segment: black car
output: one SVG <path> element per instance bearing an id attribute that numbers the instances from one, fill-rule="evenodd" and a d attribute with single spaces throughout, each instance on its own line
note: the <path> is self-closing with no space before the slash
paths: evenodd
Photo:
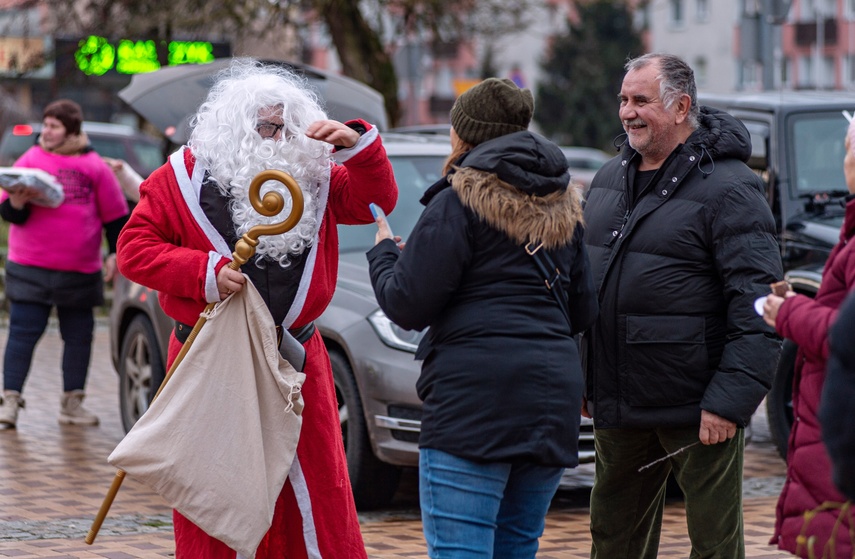
<path id="1" fill-rule="evenodd" d="M 839 237 L 844 215 L 842 200 L 849 194 L 843 173 L 844 139 L 849 123 L 844 111 L 850 114 L 855 108 L 855 94 L 844 92 L 797 91 L 701 96 L 700 104 L 723 109 L 742 120 L 751 135 L 752 153 L 749 165 L 766 183 L 766 196 L 775 217 L 786 279 L 797 293 L 814 297 L 820 285 L 823 266 Z M 768 418 L 773 439 L 782 457 L 786 458 L 787 442 L 793 420 L 792 403 L 792 387 L 796 348 L 793 342 L 785 340 L 772 388 L 766 400 Z"/>

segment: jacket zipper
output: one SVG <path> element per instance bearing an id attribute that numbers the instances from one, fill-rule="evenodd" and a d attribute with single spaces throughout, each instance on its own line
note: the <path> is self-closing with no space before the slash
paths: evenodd
<path id="1" fill-rule="evenodd" d="M 618 239 L 622 238 L 622 234 L 625 227 L 628 221 L 628 218 L 630 214 L 630 210 L 626 210 L 621 224 L 619 229 L 613 232 L 613 238 L 605 245 L 611 248 L 616 243 Z"/>

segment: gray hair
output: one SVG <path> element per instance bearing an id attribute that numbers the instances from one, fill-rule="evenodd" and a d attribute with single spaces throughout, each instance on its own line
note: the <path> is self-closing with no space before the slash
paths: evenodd
<path id="1" fill-rule="evenodd" d="M 626 72 L 642 69 L 652 63 L 657 63 L 660 71 L 656 78 L 660 80 L 660 96 L 666 108 L 670 108 L 678 99 L 684 93 L 690 97 L 691 104 L 688 116 L 688 121 L 692 128 L 696 129 L 699 125 L 700 110 L 697 99 L 697 90 L 693 71 L 687 63 L 677 56 L 663 53 L 649 53 L 627 61 L 625 65 Z"/>

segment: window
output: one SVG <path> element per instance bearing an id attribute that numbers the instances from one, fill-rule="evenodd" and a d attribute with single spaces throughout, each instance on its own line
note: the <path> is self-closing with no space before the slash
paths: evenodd
<path id="1" fill-rule="evenodd" d="M 762 12 L 759 5 L 759 0 L 741 0 L 741 13 L 746 16 L 755 16 Z"/>
<path id="2" fill-rule="evenodd" d="M 855 88 L 855 56 L 851 55 L 846 55 L 843 60 L 844 85 L 849 89 Z"/>
<path id="3" fill-rule="evenodd" d="M 709 19 L 709 4 L 708 0 L 696 0 L 696 20 L 699 22 L 707 22 Z"/>
<path id="4" fill-rule="evenodd" d="M 684 0 L 670 0 L 669 5 L 670 24 L 674 27 L 683 27 L 685 24 Z"/>
<path id="5" fill-rule="evenodd" d="M 706 58 L 701 56 L 695 60 L 694 69 L 697 87 L 702 88 L 706 87 L 708 84 L 708 66 Z"/>
<path id="6" fill-rule="evenodd" d="M 822 69 L 819 82 L 819 88 L 829 89 L 834 88 L 836 80 L 835 61 L 833 56 L 826 56 L 822 58 Z"/>
<path id="7" fill-rule="evenodd" d="M 407 239 L 423 208 L 419 201 L 425 190 L 440 178 L 445 158 L 445 154 L 425 155 L 390 154 L 389 157 L 399 189 L 399 197 L 394 213 L 389 215 L 389 223 L 395 234 Z M 376 226 L 371 225 L 349 226 L 338 225 L 340 252 L 362 252 L 371 248 L 374 244 Z M 398 147 L 394 139 L 386 142 L 387 149 L 394 152 Z M 438 148 L 427 146 L 428 150 L 436 152 Z M 444 145 L 440 150 L 445 151 Z M 403 148 L 407 149 L 406 142 Z"/>
<path id="8" fill-rule="evenodd" d="M 845 155 L 844 139 L 848 124 L 839 111 L 807 113 L 790 117 L 787 128 L 792 141 L 791 153 L 793 183 L 796 187 L 799 195 L 821 192 L 828 193 L 838 191 L 839 196 L 845 194 L 845 181 L 841 162 Z"/>
<path id="9" fill-rule="evenodd" d="M 812 87 L 815 82 L 814 73 L 814 64 L 812 56 L 801 56 L 798 60 L 798 71 L 797 86 L 805 88 Z"/>
<path id="10" fill-rule="evenodd" d="M 635 10 L 633 14 L 633 28 L 637 31 L 644 31 L 650 29 L 650 4 L 644 4 Z"/>
<path id="11" fill-rule="evenodd" d="M 768 149 L 770 132 L 768 123 L 748 120 L 742 120 L 750 134 L 752 150 L 748 165 L 760 175 L 769 167 L 768 154 Z"/>
<path id="12" fill-rule="evenodd" d="M 855 18 L 855 0 L 845 0 L 844 6 L 844 13 L 845 17 L 851 20 Z"/>
<path id="13" fill-rule="evenodd" d="M 818 11 L 824 18 L 831 18 L 835 17 L 836 9 L 836 0 L 802 0 L 799 4 L 799 21 L 815 21 Z M 847 0 L 847 3 L 851 3 L 851 0 Z"/>
<path id="14" fill-rule="evenodd" d="M 836 18 L 837 0 L 817 0 L 817 3 L 823 14 L 825 18 Z"/>
<path id="15" fill-rule="evenodd" d="M 743 61 L 741 68 L 741 90 L 752 91 L 760 89 L 762 82 L 761 76 L 762 76 L 759 65 L 753 61 Z"/>
<path id="16" fill-rule="evenodd" d="M 792 62 L 790 58 L 784 58 L 781 63 L 780 72 L 781 72 L 780 79 L 780 85 L 785 88 L 790 89 L 793 87 L 793 83 Z"/>

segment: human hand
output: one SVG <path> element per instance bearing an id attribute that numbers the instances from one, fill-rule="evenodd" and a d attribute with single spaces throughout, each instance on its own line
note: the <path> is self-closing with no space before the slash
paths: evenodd
<path id="1" fill-rule="evenodd" d="M 359 132 L 338 121 L 332 120 L 321 120 L 311 124 L 306 131 L 306 135 L 310 138 L 328 143 L 335 146 L 341 146 L 345 148 L 353 147 L 358 141 L 360 137 Z"/>
<path id="2" fill-rule="evenodd" d="M 26 204 L 39 196 L 40 192 L 37 190 L 20 184 L 20 188 L 15 189 L 8 192 L 8 196 L 12 207 L 17 210 L 23 209 Z"/>
<path id="3" fill-rule="evenodd" d="M 586 397 L 583 396 L 582 401 L 581 412 L 581 416 L 585 418 L 592 419 L 594 419 L 593 418 L 591 414 L 588 410 L 588 406 L 587 405 L 588 403 Z"/>
<path id="4" fill-rule="evenodd" d="M 118 159 L 106 157 L 101 158 L 106 162 L 113 172 L 117 174 L 122 171 L 125 163 L 122 159 Z"/>
<path id="5" fill-rule="evenodd" d="M 233 270 L 228 266 L 224 266 L 217 274 L 217 284 L 220 300 L 223 300 L 233 293 L 241 291 L 245 285 L 246 279 L 244 275 L 239 271 Z"/>
<path id="6" fill-rule="evenodd" d="M 117 271 L 117 267 L 116 254 L 111 252 L 106 258 L 104 262 L 103 269 L 104 282 L 109 282 L 113 280 Z"/>
<path id="7" fill-rule="evenodd" d="M 798 295 L 792 291 L 787 291 L 784 298 L 773 294 L 767 296 L 763 306 L 763 319 L 770 327 L 775 328 L 777 317 L 780 307 L 786 298 L 788 298 Z"/>
<path id="8" fill-rule="evenodd" d="M 403 249 L 405 244 L 400 236 L 395 236 L 393 235 L 385 217 L 378 217 L 374 220 L 378 224 L 378 229 L 375 235 L 375 245 L 386 239 L 391 239 L 398 245 L 399 249 Z"/>
<path id="9" fill-rule="evenodd" d="M 705 410 L 701 410 L 701 423 L 699 433 L 699 438 L 702 444 L 707 445 L 720 443 L 725 441 L 734 437 L 736 433 L 736 424 L 724 418 Z"/>

